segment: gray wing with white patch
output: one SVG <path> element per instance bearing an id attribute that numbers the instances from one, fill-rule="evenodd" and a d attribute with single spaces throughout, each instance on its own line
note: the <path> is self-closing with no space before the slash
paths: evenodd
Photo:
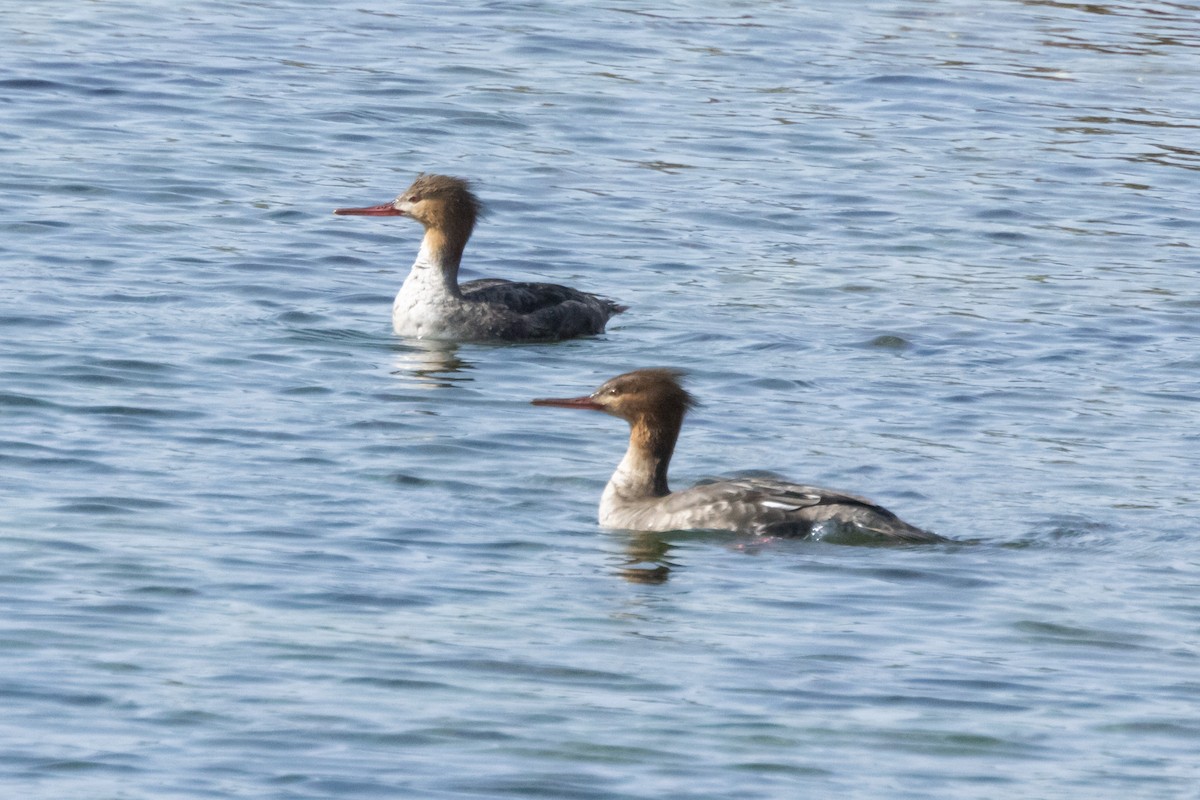
<path id="1" fill-rule="evenodd" d="M 946 541 L 941 537 L 911 525 L 887 509 L 865 498 L 819 487 L 763 478 L 748 478 L 727 480 L 699 485 L 683 493 L 692 497 L 680 499 L 680 505 L 703 498 L 702 506 L 713 519 L 745 520 L 738 529 L 743 532 L 775 536 L 809 536 L 815 525 L 828 522 L 841 526 L 851 526 L 862 533 L 882 537 L 887 540 L 907 542 L 927 542 Z"/>

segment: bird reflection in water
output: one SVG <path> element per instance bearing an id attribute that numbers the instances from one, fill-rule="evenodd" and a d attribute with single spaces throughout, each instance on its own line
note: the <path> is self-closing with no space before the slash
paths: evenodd
<path id="1" fill-rule="evenodd" d="M 671 551 L 678 549 L 680 540 L 709 543 L 725 547 L 735 552 L 747 555 L 759 555 L 763 550 L 788 541 L 797 541 L 773 536 L 740 537 L 731 540 L 727 532 L 712 531 L 638 532 L 621 532 L 624 538 L 623 557 L 619 562 L 616 573 L 629 582 L 645 584 L 663 584 L 669 579 L 672 572 L 687 566 L 677 558 L 670 558 Z"/>
<path id="2" fill-rule="evenodd" d="M 408 340 L 393 345 L 393 368 L 391 374 L 396 377 L 413 379 L 416 386 L 431 389 L 444 389 L 474 379 L 463 373 L 473 369 L 474 365 L 458 356 L 459 345 L 452 342 L 421 340 Z"/>
<path id="3" fill-rule="evenodd" d="M 663 534 L 652 532 L 631 532 L 623 534 L 625 538 L 624 555 L 615 572 L 622 578 L 632 583 L 649 584 L 663 584 L 668 580 L 671 572 L 678 564 L 666 557 L 675 546 L 666 540 Z"/>

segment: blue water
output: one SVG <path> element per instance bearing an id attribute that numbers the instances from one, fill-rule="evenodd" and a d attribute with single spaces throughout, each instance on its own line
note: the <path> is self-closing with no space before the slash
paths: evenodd
<path id="1" fill-rule="evenodd" d="M 401 0 L 117 3 L 44 0 L 0 15 L 0 794 L 28 799 L 255 798 L 1192 798 L 1200 784 L 1200 256 L 1200 5 L 1162 2 L 1075 4 L 1009 0 L 737 2 L 706 11 L 684 2 L 418 4 Z M 646 536 L 597 528 L 598 495 L 624 447 L 624 425 L 608 417 L 528 406 L 530 397 L 581 394 L 616 373 L 653 364 L 687 368 L 699 399 L 672 467 L 675 486 L 709 475 L 758 468 L 867 495 L 963 545 L 875 549 L 692 533 Z M 603 337 L 557 344 L 432 346 L 392 336 L 389 303 L 416 251 L 420 231 L 408 221 L 332 217 L 333 207 L 386 202 L 423 169 L 472 177 L 491 212 L 468 248 L 465 275 L 566 282 L 630 305 Z"/>

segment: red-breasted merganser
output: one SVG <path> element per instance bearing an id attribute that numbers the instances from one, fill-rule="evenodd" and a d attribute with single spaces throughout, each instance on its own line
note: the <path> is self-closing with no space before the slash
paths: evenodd
<path id="1" fill-rule="evenodd" d="M 439 340 L 495 341 L 552 340 L 604 333 L 606 321 L 626 308 L 602 297 L 555 284 L 543 283 L 518 283 L 500 279 L 475 280 L 459 285 L 457 277 L 463 252 L 483 207 L 466 180 L 448 176 L 421 174 L 395 201 L 371 207 L 335 209 L 336 215 L 409 216 L 424 225 L 425 233 L 418 255 L 393 304 L 393 326 L 396 334 Z"/>
<path id="2" fill-rule="evenodd" d="M 694 404 L 693 398 L 681 385 L 682 372 L 671 369 L 641 369 L 615 377 L 586 397 L 533 400 L 534 405 L 579 408 L 600 411 L 625 419 L 631 428 L 628 450 L 604 490 L 599 509 L 599 523 L 605 527 L 642 531 L 666 531 L 695 529 L 724 530 L 768 536 L 808 536 L 819 526 L 894 542 L 915 543 L 945 542 L 949 540 L 906 523 L 890 511 L 862 497 L 768 478 L 740 478 L 700 484 L 684 491 L 670 492 L 667 481 L 668 466 L 686 413 Z"/>

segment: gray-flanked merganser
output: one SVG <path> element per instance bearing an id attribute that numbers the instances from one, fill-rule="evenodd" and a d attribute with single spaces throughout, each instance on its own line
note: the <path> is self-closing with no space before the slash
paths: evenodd
<path id="1" fill-rule="evenodd" d="M 600 411 L 625 419 L 631 428 L 628 450 L 604 490 L 599 509 L 599 523 L 605 527 L 643 531 L 665 531 L 699 529 L 732 531 L 767 536 L 808 536 L 818 529 L 822 532 L 845 532 L 883 541 L 910 543 L 946 542 L 950 540 L 908 524 L 888 510 L 864 498 L 835 491 L 768 478 L 738 478 L 700 484 L 684 491 L 670 492 L 667 481 L 668 466 L 686 413 L 695 403 L 681 384 L 682 372 L 674 369 L 640 369 L 610 379 L 590 395 L 574 398 L 533 400 L 533 405 L 578 408 Z"/>
<path id="2" fill-rule="evenodd" d="M 458 285 L 458 273 L 462 255 L 483 207 L 466 180 L 442 175 L 422 174 L 395 201 L 371 207 L 335 209 L 337 215 L 408 216 L 423 224 L 425 233 L 418 255 L 393 304 L 393 326 L 396 334 L 437 340 L 494 341 L 553 340 L 603 333 L 608 320 L 626 308 L 605 298 L 555 284 L 543 283 L 518 283 L 500 279 L 477 280 Z"/>

